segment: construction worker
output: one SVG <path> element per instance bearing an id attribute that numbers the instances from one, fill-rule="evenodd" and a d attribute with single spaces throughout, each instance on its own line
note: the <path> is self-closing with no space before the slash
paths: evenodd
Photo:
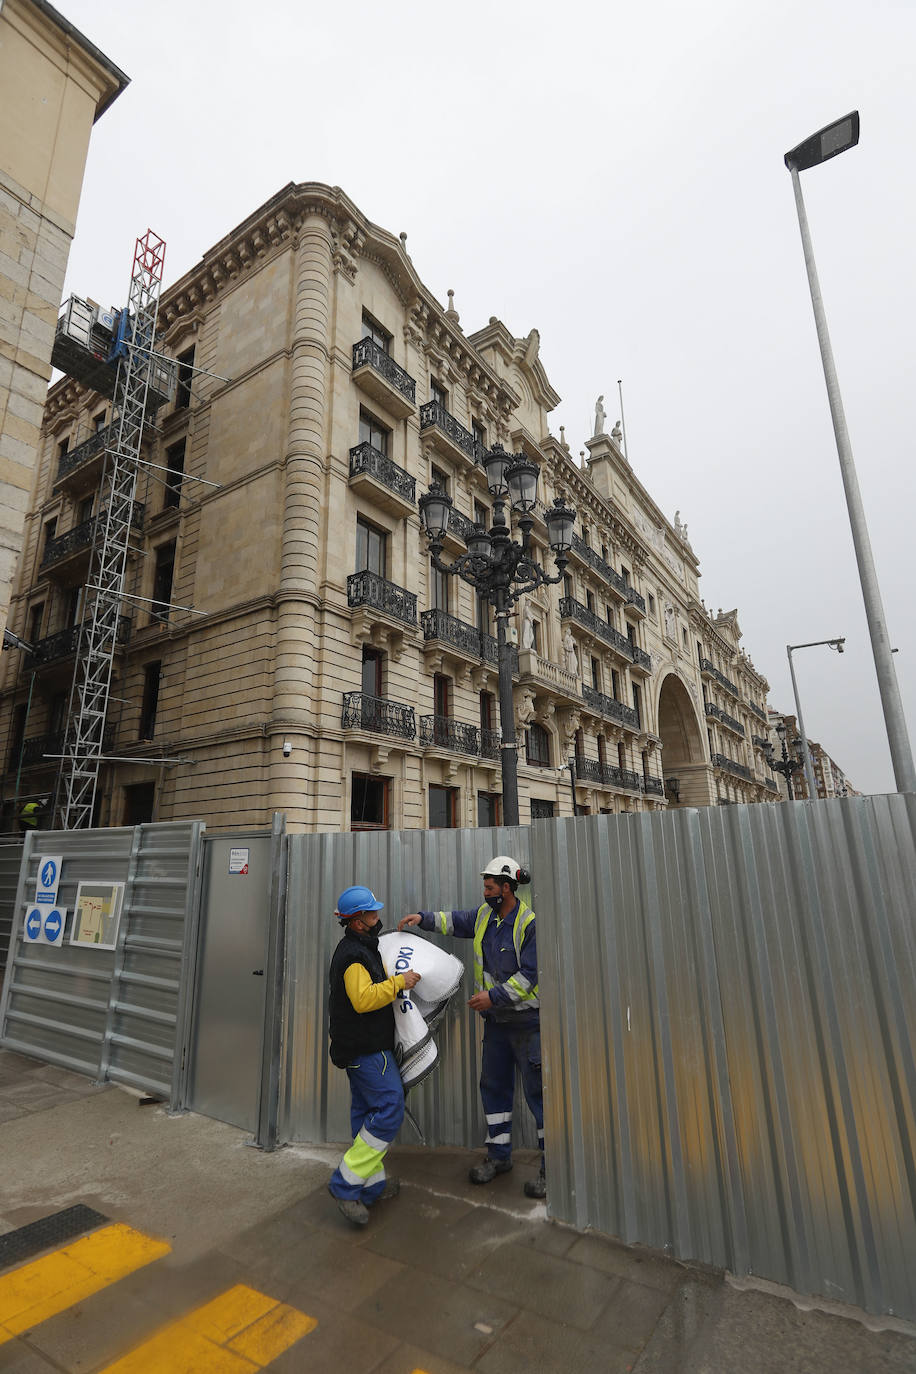
<path id="1" fill-rule="evenodd" d="M 24 834 L 39 828 L 39 821 L 44 809 L 44 800 L 40 798 L 28 801 L 22 807 L 19 814 L 19 823 L 20 833 Z"/>
<path id="2" fill-rule="evenodd" d="M 384 907 L 367 886 L 355 885 L 340 893 L 335 914 L 344 931 L 330 964 L 330 1056 L 333 1063 L 347 1072 L 351 1093 L 351 1125 L 353 1141 L 327 1185 L 347 1221 L 362 1227 L 369 1221 L 369 1207 L 378 1200 L 395 1197 L 400 1189 L 397 1178 L 386 1179 L 383 1160 L 399 1129 L 404 1115 L 404 1090 L 394 1054 L 395 1034 L 393 1004 L 399 991 L 412 988 L 421 976 L 412 970 L 388 978 L 377 946 L 381 923 L 378 913 Z"/>
<path id="3" fill-rule="evenodd" d="M 473 1183 L 484 1184 L 511 1169 L 511 1133 L 516 1067 L 520 1070 L 525 1097 L 536 1123 L 541 1159 L 539 1175 L 523 1185 L 526 1196 L 544 1199 L 546 1192 L 535 913 L 515 896 L 519 883 L 530 879 L 511 856 L 499 855 L 482 870 L 484 903 L 476 910 L 422 911 L 402 917 L 397 929 L 413 926 L 474 941 L 474 993 L 467 1005 L 482 1016 L 484 1025 L 480 1090 L 488 1131 L 486 1158 L 471 1168 L 468 1176 Z"/>

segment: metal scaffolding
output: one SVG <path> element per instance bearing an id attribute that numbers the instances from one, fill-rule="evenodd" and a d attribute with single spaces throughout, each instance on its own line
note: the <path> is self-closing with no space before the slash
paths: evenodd
<path id="1" fill-rule="evenodd" d="M 128 305 L 120 315 L 115 352 L 119 359 L 100 502 L 86 588 L 88 601 L 72 681 L 65 742 L 54 803 L 55 825 L 68 829 L 91 827 L 103 746 L 113 664 L 124 590 L 143 428 L 149 402 L 158 403 L 156 380 L 162 364 L 153 352 L 166 243 L 149 229 L 136 243 Z"/>

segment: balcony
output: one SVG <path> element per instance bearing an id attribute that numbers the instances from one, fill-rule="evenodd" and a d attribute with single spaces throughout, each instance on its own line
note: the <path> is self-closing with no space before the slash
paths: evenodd
<path id="1" fill-rule="evenodd" d="M 48 541 L 41 560 L 40 571 L 54 570 L 54 575 L 68 581 L 76 581 L 79 573 L 83 571 L 92 548 L 97 524 L 105 519 L 106 511 L 82 522 L 64 533 Z M 135 501 L 132 506 L 131 524 L 134 529 L 142 529 L 145 515 L 145 506 Z"/>
<path id="2" fill-rule="evenodd" d="M 587 704 L 600 715 L 636 730 L 640 728 L 639 718 L 635 708 L 606 695 L 587 685 L 583 684 L 582 695 Z"/>
<path id="3" fill-rule="evenodd" d="M 763 784 L 767 791 L 778 793 L 778 786 L 774 778 L 764 778 Z"/>
<path id="4" fill-rule="evenodd" d="M 548 687 L 551 691 L 576 699 L 580 698 L 580 683 L 578 677 L 564 668 L 538 655 L 534 650 L 524 649 L 519 652 L 519 673 L 522 681 L 530 680 L 540 685 Z"/>
<path id="5" fill-rule="evenodd" d="M 400 419 L 414 412 L 416 408 L 416 382 L 386 351 L 371 339 L 367 337 L 354 344 L 352 351 L 352 379 L 363 392 L 384 407 L 390 415 Z"/>
<path id="6" fill-rule="evenodd" d="M 56 767 L 58 760 L 50 758 L 45 760 L 45 755 L 59 755 L 63 752 L 64 736 L 60 734 L 47 734 L 28 738 L 24 741 L 22 751 L 22 768 L 43 765 L 49 767 Z M 11 762 L 11 768 L 18 766 L 18 760 Z"/>
<path id="7" fill-rule="evenodd" d="M 369 443 L 365 442 L 350 449 L 349 484 L 354 490 L 362 492 L 376 505 L 398 517 L 403 517 L 416 510 L 415 478 Z"/>
<path id="8" fill-rule="evenodd" d="M 622 659 L 629 663 L 634 661 L 631 644 L 628 638 L 603 621 L 584 605 L 571 597 L 562 597 L 559 602 L 561 619 L 571 619 L 586 629 L 594 636 L 615 650 Z"/>
<path id="9" fill-rule="evenodd" d="M 58 467 L 55 484 L 65 483 L 69 487 L 85 488 L 98 486 L 100 480 L 106 446 L 115 439 L 116 433 L 116 425 L 108 425 L 93 434 L 82 443 L 59 458 Z"/>
<path id="10" fill-rule="evenodd" d="M 421 746 L 437 748 L 478 757 L 481 753 L 480 731 L 477 727 L 447 716 L 429 715 L 420 718 L 419 742 Z"/>
<path id="11" fill-rule="evenodd" d="M 624 578 L 612 568 L 610 564 L 590 547 L 580 536 L 573 533 L 570 553 L 570 557 L 576 559 L 597 573 L 617 594 L 624 602 L 627 597 L 628 586 Z"/>
<path id="12" fill-rule="evenodd" d="M 748 708 L 764 725 L 768 725 L 768 718 L 766 712 L 756 704 L 753 702 L 747 702 Z"/>
<path id="13" fill-rule="evenodd" d="M 727 691 L 737 699 L 740 696 L 736 685 L 716 668 L 708 659 L 700 657 L 700 664 L 701 674 L 706 674 L 710 676 L 722 686 Z"/>
<path id="14" fill-rule="evenodd" d="M 635 670 L 650 676 L 652 669 L 652 662 L 650 654 L 638 646 L 631 643 L 631 650 L 634 670 Z"/>
<path id="15" fill-rule="evenodd" d="M 634 587 L 627 585 L 626 592 L 626 605 L 623 612 L 627 615 L 631 615 L 635 619 L 644 619 L 646 615 L 646 604 L 645 600 L 642 596 Z"/>
<path id="16" fill-rule="evenodd" d="M 482 758 L 494 761 L 500 761 L 502 735 L 500 731 L 485 728 L 481 728 L 480 732 L 481 740 L 480 754 Z"/>
<path id="17" fill-rule="evenodd" d="M 618 789 L 636 792 L 640 791 L 640 779 L 636 772 L 603 762 L 597 759 L 590 759 L 577 755 L 571 759 L 577 782 L 589 783 L 602 787 L 613 787 Z"/>
<path id="18" fill-rule="evenodd" d="M 447 528 L 444 534 L 444 545 L 460 553 L 466 552 L 466 546 L 475 529 L 474 522 L 452 506 L 449 511 Z"/>
<path id="19" fill-rule="evenodd" d="M 748 767 L 721 754 L 713 753 L 712 758 L 713 766 L 742 779 L 749 781 L 753 780 L 751 771 Z"/>
<path id="20" fill-rule="evenodd" d="M 715 719 L 725 728 L 742 738 L 746 736 L 745 729 L 738 720 L 730 715 L 713 703 L 705 702 L 705 712 L 707 717 Z"/>
<path id="21" fill-rule="evenodd" d="M 36 642 L 31 656 L 33 668 L 38 669 L 70 656 L 77 651 L 80 635 L 83 625 L 77 623 Z M 125 645 L 129 640 L 132 622 L 130 617 L 119 616 L 115 647 Z M 90 622 L 82 622 L 88 627 Z"/>
<path id="22" fill-rule="evenodd" d="M 643 794 L 657 796 L 663 798 L 665 794 L 664 783 L 661 778 L 650 776 L 643 776 L 641 780 Z"/>
<path id="23" fill-rule="evenodd" d="M 756 749 L 757 748 L 763 751 L 767 750 L 769 743 L 768 739 L 755 734 L 756 735 L 752 735 L 752 743 Z"/>
<path id="24" fill-rule="evenodd" d="M 411 627 L 415 627 L 417 623 L 417 596 L 370 571 L 364 570 L 347 577 L 347 597 L 349 607 L 366 606 Z"/>
<path id="25" fill-rule="evenodd" d="M 360 692 L 343 693 L 341 724 L 343 729 L 359 729 L 412 741 L 416 735 L 416 721 L 413 707 L 387 699 L 373 696 Z"/>
<path id="26" fill-rule="evenodd" d="M 476 442 L 471 432 L 467 430 L 437 401 L 431 401 L 420 407 L 420 437 L 427 437 L 435 447 L 446 457 L 455 462 L 476 465 L 478 459 Z"/>

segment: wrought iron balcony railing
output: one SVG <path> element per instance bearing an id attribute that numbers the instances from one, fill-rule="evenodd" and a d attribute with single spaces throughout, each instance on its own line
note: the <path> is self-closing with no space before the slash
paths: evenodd
<path id="1" fill-rule="evenodd" d="M 747 781 L 752 781 L 752 774 L 750 769 L 744 765 L 725 756 L 717 753 L 712 754 L 712 761 L 713 765 Z"/>
<path id="2" fill-rule="evenodd" d="M 420 726 L 419 741 L 422 746 L 443 748 L 452 751 L 476 756 L 481 753 L 480 731 L 477 727 L 450 717 L 437 715 L 428 715 L 420 718 Z"/>
<path id="3" fill-rule="evenodd" d="M 350 449 L 350 478 L 367 473 L 410 504 L 416 503 L 416 485 L 415 478 L 367 441 Z"/>
<path id="4" fill-rule="evenodd" d="M 650 654 L 638 646 L 631 643 L 631 651 L 634 664 L 646 670 L 647 672 L 651 672 L 652 662 Z"/>
<path id="5" fill-rule="evenodd" d="M 49 566 L 73 554 L 92 547 L 97 524 L 105 519 L 106 512 L 101 512 L 98 516 L 92 517 L 53 539 L 48 541 L 41 560 L 41 569 Z M 134 502 L 132 507 L 131 524 L 135 529 L 142 529 L 145 515 L 145 507 L 142 503 Z"/>
<path id="6" fill-rule="evenodd" d="M 646 604 L 645 600 L 642 596 L 634 587 L 627 585 L 626 590 L 626 596 L 628 604 L 633 606 L 644 614 L 646 613 Z"/>
<path id="7" fill-rule="evenodd" d="M 115 425 L 108 425 L 94 433 L 82 443 L 61 456 L 59 460 L 56 481 L 60 480 L 98 455 L 114 437 Z"/>
<path id="8" fill-rule="evenodd" d="M 755 703 L 753 702 L 747 702 L 748 706 L 752 713 L 766 725 L 768 724 L 768 718 L 766 712 Z"/>
<path id="9" fill-rule="evenodd" d="M 585 606 L 572 597 L 562 597 L 559 604 L 561 618 L 572 619 L 587 629 L 594 635 L 613 647 L 624 657 L 633 660 L 633 648 L 628 638 L 601 619 Z"/>
<path id="10" fill-rule="evenodd" d="M 449 644 L 467 654 L 498 667 L 498 642 L 496 638 L 436 607 L 420 613 L 425 642 L 436 640 Z M 514 646 L 510 646 L 511 673 L 517 678 L 519 670 L 518 651 Z"/>
<path id="11" fill-rule="evenodd" d="M 481 739 L 480 750 L 481 757 L 493 760 L 499 760 L 501 748 L 501 733 L 497 730 L 482 728 L 480 732 Z"/>
<path id="12" fill-rule="evenodd" d="M 622 575 L 615 571 L 608 562 L 594 550 L 577 534 L 573 533 L 572 538 L 571 551 L 595 571 L 619 593 L 626 600 L 628 589 L 628 585 Z"/>
<path id="13" fill-rule="evenodd" d="M 45 762 L 51 765 L 52 759 L 44 760 L 44 754 L 59 755 L 63 752 L 64 738 L 62 734 L 47 734 L 29 738 L 24 741 L 22 753 L 22 763 L 23 767 L 33 766 Z"/>
<path id="14" fill-rule="evenodd" d="M 603 715 L 620 723 L 638 729 L 640 724 L 638 714 L 635 708 L 606 695 L 583 683 L 582 690 L 582 696 L 587 703 Z"/>
<path id="15" fill-rule="evenodd" d="M 478 460 L 478 447 L 472 433 L 467 430 L 437 401 L 431 401 L 419 407 L 420 432 L 433 427 L 437 428 L 475 464 Z"/>
<path id="16" fill-rule="evenodd" d="M 453 507 L 449 510 L 448 523 L 448 530 L 466 543 L 473 534 L 475 526 L 473 521 Z"/>
<path id="17" fill-rule="evenodd" d="M 360 692 L 343 693 L 341 725 L 344 729 L 361 729 L 413 741 L 416 735 L 416 722 L 414 710 L 411 706 L 387 699 L 373 696 Z"/>
<path id="18" fill-rule="evenodd" d="M 764 778 L 764 786 L 769 791 L 778 792 L 778 786 L 774 778 Z"/>
<path id="19" fill-rule="evenodd" d="M 577 780 L 594 783 L 599 786 L 620 788 L 640 792 L 640 779 L 638 773 L 595 759 L 591 759 L 576 754 L 571 760 Z"/>
<path id="20" fill-rule="evenodd" d="M 415 404 L 416 382 L 405 370 L 401 368 L 387 352 L 367 336 L 352 346 L 352 368 L 354 372 L 361 366 L 368 365 L 404 396 L 411 404 Z"/>
<path id="21" fill-rule="evenodd" d="M 76 624 L 37 641 L 33 648 L 32 658 L 33 666 L 38 667 L 77 652 L 82 624 Z M 125 645 L 129 640 L 132 622 L 130 617 L 122 616 L 118 620 L 117 645 Z"/>
<path id="22" fill-rule="evenodd" d="M 752 742 L 754 746 L 764 751 L 767 749 L 769 742 L 767 738 L 755 734 L 752 737 Z"/>
<path id="23" fill-rule="evenodd" d="M 642 780 L 642 788 L 643 792 L 649 795 L 656 795 L 660 797 L 664 797 L 664 783 L 662 779 L 654 776 L 643 776 Z"/>
<path id="24" fill-rule="evenodd" d="M 747 735 L 745 729 L 740 722 L 715 704 L 707 701 L 704 706 L 706 715 L 717 720 L 724 726 L 743 738 Z"/>
<path id="25" fill-rule="evenodd" d="M 712 662 L 701 656 L 700 661 L 701 671 L 707 672 L 727 690 L 732 695 L 736 698 L 740 697 L 736 684 L 719 671 Z"/>
<path id="26" fill-rule="evenodd" d="M 417 622 L 417 596 L 370 571 L 364 570 L 347 577 L 348 606 L 355 607 L 365 605 L 380 611 L 411 626 L 415 626 Z"/>

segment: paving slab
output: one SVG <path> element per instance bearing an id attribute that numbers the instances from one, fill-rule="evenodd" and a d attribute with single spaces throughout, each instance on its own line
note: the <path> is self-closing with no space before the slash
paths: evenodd
<path id="1" fill-rule="evenodd" d="M 466 1278 L 468 1286 L 497 1294 L 508 1302 L 551 1321 L 585 1330 L 591 1328 L 613 1295 L 618 1280 L 565 1258 L 511 1243 L 502 1246 Z"/>
<path id="2" fill-rule="evenodd" d="M 390 1280 L 356 1309 L 356 1316 L 368 1324 L 452 1360 L 471 1365 L 518 1314 L 518 1307 L 491 1293 L 484 1293 L 451 1283 L 437 1276 L 411 1270 Z"/>

